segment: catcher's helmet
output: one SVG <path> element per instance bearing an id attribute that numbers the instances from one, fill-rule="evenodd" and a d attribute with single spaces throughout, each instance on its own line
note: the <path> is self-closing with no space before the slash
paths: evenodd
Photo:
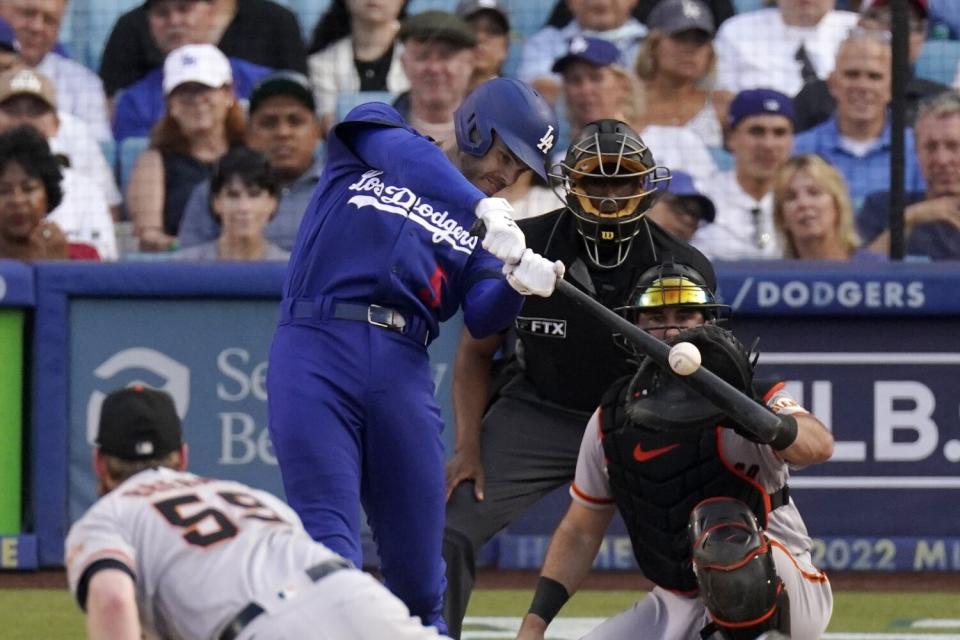
<path id="1" fill-rule="evenodd" d="M 683 264 L 666 261 L 645 271 L 638 279 L 625 304 L 614 310 L 635 324 L 638 319 L 639 313 L 668 307 L 697 309 L 702 312 L 706 320 L 713 321 L 723 319 L 729 315 L 730 307 L 717 301 L 715 294 L 709 287 L 702 275 L 693 268 Z"/>
<path id="2" fill-rule="evenodd" d="M 555 143 L 558 131 L 558 122 L 551 107 L 538 92 L 523 82 L 508 78 L 495 78 L 480 85 L 468 96 L 454 114 L 456 139 L 459 149 L 473 156 L 483 156 L 490 149 L 496 134 L 513 153 L 545 181 L 547 161 Z"/>
<path id="3" fill-rule="evenodd" d="M 578 229 L 585 242 L 589 260 L 599 268 L 614 268 L 625 261 L 634 238 L 640 230 L 642 217 L 661 193 L 657 186 L 666 186 L 670 178 L 669 169 L 656 166 L 652 153 L 637 133 L 625 123 L 614 119 L 602 119 L 586 125 L 568 150 L 560 166 L 562 196 L 576 219 Z"/>

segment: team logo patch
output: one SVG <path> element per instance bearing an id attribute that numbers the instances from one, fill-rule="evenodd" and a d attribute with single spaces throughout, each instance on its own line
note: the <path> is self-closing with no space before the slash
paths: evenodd
<path id="1" fill-rule="evenodd" d="M 567 321 L 562 319 L 533 318 L 523 317 L 517 317 L 516 322 L 516 326 L 519 331 L 536 335 L 555 338 L 565 339 L 567 332 Z"/>

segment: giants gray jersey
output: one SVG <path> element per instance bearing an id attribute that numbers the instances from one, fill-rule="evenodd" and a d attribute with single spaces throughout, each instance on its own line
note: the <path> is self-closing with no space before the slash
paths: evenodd
<path id="1" fill-rule="evenodd" d="M 602 444 L 598 409 L 591 418 L 582 440 L 574 480 L 570 490 L 571 496 L 579 503 L 591 509 L 615 508 L 606 468 Z M 755 479 L 768 494 L 774 493 L 786 484 L 789 476 L 788 465 L 770 446 L 755 443 L 741 436 L 731 429 L 720 429 L 720 453 L 729 467 L 746 470 L 747 475 Z M 791 497 L 789 503 L 771 512 L 768 518 L 767 533 L 785 545 L 794 556 L 802 556 L 811 550 L 812 544 L 805 525 Z M 767 393 L 766 402 L 773 412 L 789 414 L 806 412 L 783 388 L 783 384 L 778 384 Z"/>
<path id="2" fill-rule="evenodd" d="M 336 556 L 333 552 L 308 537 L 295 513 L 276 497 L 237 482 L 211 479 L 168 469 L 151 469 L 136 474 L 94 504 L 71 528 L 66 543 L 66 562 L 70 588 L 75 595 L 86 593 L 84 573 L 98 562 L 121 563 L 135 576 L 138 606 L 144 631 L 172 640 L 215 639 L 223 627 L 251 601 L 267 601 L 268 593 L 274 595 L 292 577 L 306 568 Z"/>

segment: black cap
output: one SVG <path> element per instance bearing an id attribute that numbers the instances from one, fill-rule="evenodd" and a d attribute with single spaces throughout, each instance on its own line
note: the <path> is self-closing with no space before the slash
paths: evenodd
<path id="1" fill-rule="evenodd" d="M 170 395 L 164 392 L 138 385 L 112 391 L 102 403 L 96 444 L 102 452 L 127 460 L 140 460 L 161 457 L 178 449 L 182 443 L 181 423 Z"/>
<path id="2" fill-rule="evenodd" d="M 649 29 L 663 32 L 669 35 L 691 30 L 700 30 L 713 37 L 715 31 L 715 25 L 713 16 L 709 8 L 700 0 L 663 0 L 649 13 L 646 24 Z"/>
<path id="3" fill-rule="evenodd" d="M 408 17 L 403 22 L 398 34 L 399 40 L 403 42 L 410 38 L 427 41 L 438 40 L 448 42 L 464 48 L 470 48 L 475 46 L 477 41 L 474 31 L 464 19 L 449 12 L 437 10 L 432 10 Z"/>
<path id="4" fill-rule="evenodd" d="M 316 110 L 316 104 L 311 84 L 306 76 L 298 72 L 286 70 L 271 73 L 261 79 L 251 92 L 249 99 L 249 112 L 254 113 L 263 101 L 271 97 L 282 95 L 290 96 L 300 101 L 312 112 Z"/>

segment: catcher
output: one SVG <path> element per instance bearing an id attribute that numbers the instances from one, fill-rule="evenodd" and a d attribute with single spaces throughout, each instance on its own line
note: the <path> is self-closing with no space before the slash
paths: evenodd
<path id="1" fill-rule="evenodd" d="M 832 593 L 828 579 L 811 565 L 811 539 L 788 490 L 788 466 L 823 462 L 832 455 L 833 440 L 827 429 L 784 390 L 783 383 L 762 383 L 752 378 L 756 357 L 714 322 L 724 310 L 697 272 L 683 265 L 663 264 L 642 275 L 628 305 L 617 310 L 640 327 L 669 342 L 690 341 L 701 350 L 703 365 L 780 416 L 781 429 L 772 442 L 758 442 L 748 425 L 737 424 L 649 359 L 641 359 L 636 373 L 613 384 L 592 417 L 583 438 L 571 492 L 573 500 L 551 541 L 530 609 L 517 637 L 524 640 L 543 639 L 547 626 L 588 573 L 616 508 L 623 514 L 638 565 L 656 588 L 631 608 L 607 620 L 584 638 L 591 640 L 640 637 L 673 640 L 718 636 L 731 640 L 752 639 L 774 630 L 797 640 L 820 638 L 832 612 Z"/>

